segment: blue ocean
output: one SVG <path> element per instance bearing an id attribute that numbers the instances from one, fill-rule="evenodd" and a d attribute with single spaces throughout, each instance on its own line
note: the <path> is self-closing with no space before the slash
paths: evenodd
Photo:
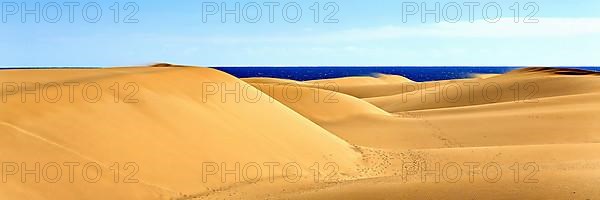
<path id="1" fill-rule="evenodd" d="M 239 78 L 260 77 L 265 77 L 289 79 L 301 81 L 321 79 L 347 77 L 350 76 L 371 76 L 378 73 L 404 76 L 410 79 L 418 82 L 467 78 L 474 74 L 498 74 L 503 73 L 523 67 L 457 67 L 453 66 L 435 67 L 395 67 L 366 66 L 362 67 L 213 67 L 217 69 L 228 73 Z M 596 71 L 600 71 L 600 67 L 564 67 L 567 68 L 572 68 Z"/>

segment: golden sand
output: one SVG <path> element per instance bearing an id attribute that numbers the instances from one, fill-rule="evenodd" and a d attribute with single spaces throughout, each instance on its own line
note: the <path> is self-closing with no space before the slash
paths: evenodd
<path id="1" fill-rule="evenodd" d="M 214 69 L 163 64 L 147 67 L 92 69 L 55 69 L 1 70 L 0 77 L 3 81 L 0 108 L 0 157 L 2 165 L 1 199 L 286 199 L 600 199 L 600 133 L 600 75 L 583 71 L 540 68 L 521 69 L 506 74 L 481 76 L 465 79 L 419 83 L 400 76 L 352 77 L 304 82 L 267 78 L 239 79 Z"/>

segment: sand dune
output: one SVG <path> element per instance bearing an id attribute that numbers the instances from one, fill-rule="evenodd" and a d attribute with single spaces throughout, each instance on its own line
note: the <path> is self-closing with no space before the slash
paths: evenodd
<path id="1" fill-rule="evenodd" d="M 297 112 L 301 114 L 315 123 L 341 120 L 354 117 L 376 115 L 391 116 L 391 115 L 375 106 L 355 97 L 333 91 L 306 86 L 293 84 L 282 84 L 252 83 L 252 85 Z"/>
<path id="2" fill-rule="evenodd" d="M 499 100 L 488 103 L 482 93 L 476 90 L 472 93 L 476 96 L 470 101 L 468 93 L 456 102 L 437 101 L 429 95 L 430 101 L 423 101 L 419 95 L 405 97 L 408 102 L 395 99 L 403 96 L 386 97 L 366 100 L 389 111 L 395 111 L 394 115 L 379 111 L 375 112 L 373 108 L 361 104 L 360 100 L 342 94 L 331 92 L 341 97 L 335 105 L 313 102 L 309 96 L 298 102 L 292 102 L 280 95 L 282 88 L 278 89 L 276 99 L 333 133 L 353 144 L 371 147 L 393 149 L 467 147 L 553 144 L 562 144 L 600 142 L 600 137 L 595 133 L 600 127 L 596 121 L 600 120 L 599 110 L 600 104 L 597 100 L 600 96 L 597 78 L 589 76 L 557 76 L 553 74 L 516 71 L 496 78 L 492 81 L 481 79 L 470 79 L 455 81 L 476 82 L 483 84 L 495 84 L 507 89 L 516 83 L 522 86 L 532 82 L 536 92 L 530 99 L 517 99 L 509 94 L 500 96 Z M 577 127 L 578 132 L 566 135 L 573 127 Z M 454 83 L 451 81 L 444 81 L 440 85 Z M 570 85 L 568 89 L 559 86 Z M 381 105 L 386 102 L 389 107 Z M 354 79 L 344 79 L 347 82 Z"/>
<path id="3" fill-rule="evenodd" d="M 369 117 L 350 119 L 320 125 L 341 137 L 355 144 L 383 148 L 399 149 L 414 148 L 440 148 L 457 147 L 517 145 L 600 142 L 600 138 L 596 132 L 600 127 L 597 122 L 600 118 L 599 114 L 600 103 L 594 99 L 600 98 L 600 94 L 586 94 L 561 97 L 556 97 L 540 99 L 538 103 L 532 104 L 516 103 L 512 102 L 484 105 L 397 113 L 397 117 Z"/>
<path id="4" fill-rule="evenodd" d="M 349 77 L 328 79 L 305 81 L 304 82 L 284 79 L 268 78 L 256 77 L 258 78 L 245 78 L 241 80 L 251 83 L 285 84 L 293 84 L 333 91 L 339 93 L 347 94 L 355 97 L 362 98 L 382 96 L 397 94 L 400 89 L 405 85 L 411 85 L 416 84 L 411 80 L 401 76 L 396 75 L 374 74 L 374 76 Z"/>
<path id="5" fill-rule="evenodd" d="M 334 83 L 341 86 L 357 86 L 378 85 L 383 84 L 406 83 L 414 82 L 407 78 L 397 75 L 378 74 L 374 74 L 374 76 L 350 77 L 337 78 L 329 79 L 322 79 L 318 80 L 304 81 L 307 83 L 315 84 L 319 84 Z"/>
<path id="6" fill-rule="evenodd" d="M 415 82 L 405 77 L 397 75 L 381 74 L 376 74 L 376 77 L 379 79 L 384 81 L 388 83 L 402 83 Z"/>
<path id="7" fill-rule="evenodd" d="M 1 70 L 0 77 L 3 81 L 0 126 L 0 155 L 3 163 L 0 199 L 595 199 L 600 197 L 596 187 L 600 182 L 600 124 L 600 84 L 597 73 L 579 70 L 540 68 L 522 69 L 500 75 L 465 79 L 417 83 L 400 76 L 353 77 L 303 82 L 283 79 L 263 78 L 239 79 L 213 69 L 160 64 L 149 67 L 135 67 L 100 69 L 65 69 Z M 75 180 L 69 181 L 65 166 L 59 182 L 51 182 L 52 174 L 41 174 L 39 183 L 35 183 L 36 174 L 26 174 L 23 182 L 20 170 L 35 171 L 37 162 L 41 172 L 53 164 L 78 164 Z M 268 170 L 265 163 L 296 164 L 303 172 L 295 182 L 288 181 L 289 170 Z M 435 184 L 435 172 L 423 181 L 421 174 L 435 167 L 437 162 L 442 170 L 449 165 L 458 164 L 464 166 L 460 172 L 440 171 L 441 182 Z M 466 169 L 464 163 L 501 167 L 501 179 L 496 182 L 487 180 L 498 174 Z M 101 170 L 103 174 L 91 183 L 81 172 L 84 165 L 94 166 L 88 175 Z M 472 83 L 502 89 L 502 94 L 493 99 L 493 90 L 476 89 L 469 92 Z M 249 163 L 264 166 L 254 173 L 243 170 Z M 262 179 L 248 183 L 246 177 L 262 174 Z M 208 164 L 219 169 L 208 174 L 204 167 Z M 461 98 L 448 100 L 459 94 Z M 455 181 L 447 180 L 462 175 Z"/>
<path id="8" fill-rule="evenodd" d="M 33 94 L 28 96 L 25 102 L 21 102 L 21 95 L 8 95 L 2 106 L 3 115 L 0 120 L 3 133 L 2 147 L 5 161 L 17 163 L 26 162 L 34 167 L 34 162 L 54 161 L 58 163 L 69 162 L 95 162 L 104 167 L 110 167 L 114 162 L 123 164 L 133 162 L 140 168 L 135 177 L 145 184 L 113 184 L 111 175 L 106 175 L 93 188 L 78 179 L 75 184 L 63 183 L 60 191 L 53 188 L 53 183 L 40 184 L 28 182 L 20 183 L 11 176 L 10 188 L 0 187 L 1 196 L 22 199 L 147 199 L 200 193 L 236 182 L 231 178 L 223 184 L 220 176 L 214 176 L 206 181 L 202 179 L 202 163 L 227 163 L 232 169 L 235 164 L 274 162 L 282 164 L 293 162 L 306 169 L 316 162 L 336 162 L 341 170 L 353 168 L 359 155 L 350 144 L 335 136 L 281 104 L 258 98 L 257 102 L 235 101 L 236 95 L 223 96 L 220 92 L 212 92 L 216 88 L 202 87 L 216 84 L 218 90 L 222 83 L 231 88 L 238 84 L 251 94 L 261 92 L 235 78 L 212 69 L 180 67 L 161 67 L 156 68 L 99 69 L 85 70 L 0 70 L 0 78 L 23 82 L 57 83 L 76 82 L 82 85 L 93 83 L 102 86 L 103 98 L 94 103 L 90 103 L 80 95 L 75 95 L 71 102 L 66 94 L 56 104 L 43 100 L 36 104 Z M 110 88 L 115 82 L 123 84 L 131 82 L 139 88 L 135 96 L 137 103 L 115 103 Z M 69 87 L 61 86 L 63 91 L 68 91 Z M 131 90 L 119 96 L 124 98 Z M 281 170 L 273 175 L 281 176 Z"/>
<path id="9" fill-rule="evenodd" d="M 314 87 L 333 91 L 350 95 L 359 98 L 364 98 L 393 95 L 398 93 L 406 85 L 415 85 L 416 83 L 409 79 L 398 75 L 375 74 L 374 77 L 367 76 L 351 77 L 328 79 L 306 81 L 303 83 L 308 83 Z"/>
<path id="10" fill-rule="evenodd" d="M 365 100 L 389 112 L 399 112 L 453 107 L 468 106 L 499 103 L 504 102 L 517 102 L 534 103 L 541 98 L 570 95 L 583 94 L 593 92 L 600 92 L 600 82 L 598 82 L 598 76 L 575 76 L 559 75 L 541 72 L 529 72 L 515 71 L 515 72 L 483 79 L 470 79 L 436 82 L 427 82 L 413 87 L 408 85 L 399 94 L 388 96 L 372 97 Z"/>

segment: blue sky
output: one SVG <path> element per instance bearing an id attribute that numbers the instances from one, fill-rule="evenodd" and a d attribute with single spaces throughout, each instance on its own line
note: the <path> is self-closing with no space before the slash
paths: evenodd
<path id="1" fill-rule="evenodd" d="M 148 0 L 127 4 L 131 1 L 94 1 L 79 1 L 79 6 L 73 6 L 72 24 L 66 3 L 75 1 L 29 1 L 2 1 L 0 28 L 0 66 L 114 66 L 139 65 L 161 62 L 206 66 L 243 65 L 377 65 L 422 66 L 466 65 L 515 66 L 535 65 L 558 66 L 600 66 L 600 1 L 592 0 L 566 1 L 547 0 L 529 1 L 480 1 L 478 6 L 473 7 L 473 20 L 469 19 L 469 10 L 464 1 L 414 1 L 392 0 L 377 1 L 353 0 L 327 0 L 279 1 L 277 6 L 273 6 L 274 14 L 270 23 L 268 1 L 210 1 L 188 0 L 168 1 Z M 230 10 L 234 9 L 236 2 L 240 4 L 238 24 L 232 14 L 226 15 L 225 23 L 220 19 L 224 4 Z M 440 22 L 431 14 L 423 21 L 420 17 L 425 5 L 431 11 L 438 2 L 440 6 L 438 14 Z M 36 14 L 21 15 L 24 9 L 34 10 L 36 2 L 40 3 L 38 15 L 40 22 L 36 23 Z M 102 9 L 102 16 L 96 17 L 94 5 Z M 261 18 L 257 18 L 255 4 L 261 7 Z M 59 5 L 62 13 L 58 16 L 54 5 Z M 460 21 L 454 5 L 460 6 Z M 495 4 L 502 10 L 501 14 L 495 13 Z M 482 8 L 489 4 L 486 18 Z M 410 12 L 414 5 L 418 6 L 419 11 Z M 319 10 L 318 19 L 315 23 L 315 10 Z M 119 14 L 115 24 L 115 10 L 119 10 Z M 519 16 L 515 22 L 515 10 L 519 10 Z M 296 13 L 303 14 L 295 23 Z M 82 14 L 87 4 L 87 18 Z M 296 12 L 296 4 L 302 12 Z"/>

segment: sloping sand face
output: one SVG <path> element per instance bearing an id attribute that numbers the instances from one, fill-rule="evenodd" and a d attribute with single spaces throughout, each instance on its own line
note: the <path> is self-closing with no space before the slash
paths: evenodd
<path id="1" fill-rule="evenodd" d="M 149 67 L 90 69 L 0 70 L 3 82 L 0 109 L 0 156 L 2 163 L 1 199 L 522 199 L 598 199 L 600 192 L 594 187 L 600 183 L 600 131 L 599 78 L 595 73 L 573 70 L 538 68 L 524 69 L 500 75 L 467 79 L 419 83 L 398 76 L 358 77 L 303 82 L 268 78 L 239 79 L 212 69 L 161 64 Z M 487 85 L 485 90 L 473 89 Z"/>
<path id="2" fill-rule="evenodd" d="M 342 170 L 353 169 L 360 155 L 349 144 L 283 105 L 267 98 L 260 98 L 250 101 L 241 96 L 242 92 L 254 95 L 263 94 L 249 85 L 221 72 L 206 68 L 172 67 L 74 70 L 9 70 L 0 72 L 0 78 L 6 80 L 0 125 L 2 131 L 1 150 L 3 162 L 7 163 L 8 173 L 4 173 L 8 187 L 0 187 L 0 194 L 11 199 L 138 199 L 169 198 L 202 193 L 249 179 L 254 180 L 260 172 L 263 179 L 281 179 L 287 172 L 282 170 L 297 171 L 296 167 L 306 171 L 315 164 L 333 162 Z M 46 175 L 44 165 L 50 173 L 56 173 L 55 162 L 63 172 L 61 179 L 43 180 L 54 175 Z M 67 165 L 75 165 L 75 181 L 70 181 L 67 175 Z M 42 166 L 21 182 L 21 176 L 25 170 L 35 170 L 36 162 Z M 95 180 L 96 171 L 102 170 L 99 180 Z M 81 177 L 82 170 L 88 173 L 90 177 Z M 42 177 L 40 183 L 35 182 L 36 175 Z M 268 166 L 276 166 L 270 173 Z M 233 171 L 228 176 L 226 170 Z"/>
<path id="3" fill-rule="evenodd" d="M 266 94 L 296 111 L 314 122 L 337 121 L 363 115 L 375 115 L 392 116 L 388 113 L 375 106 L 357 98 L 330 90 L 323 89 L 293 84 L 278 84 L 252 83 L 252 85 Z"/>

